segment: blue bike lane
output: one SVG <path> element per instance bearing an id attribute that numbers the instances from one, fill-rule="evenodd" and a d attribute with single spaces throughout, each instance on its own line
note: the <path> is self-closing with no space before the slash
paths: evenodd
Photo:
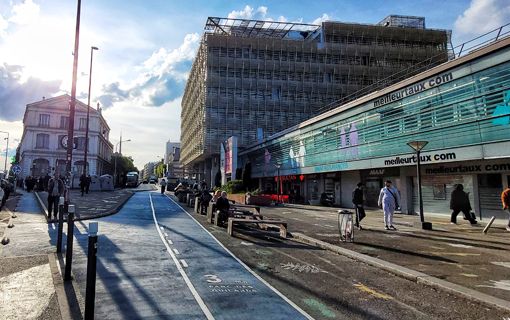
<path id="1" fill-rule="evenodd" d="M 137 192 L 117 214 L 99 219 L 99 227 L 96 300 L 96 319 L 251 319 L 312 319 L 309 316 L 246 267 L 225 248 L 206 230 L 177 204 L 167 197 L 155 192 Z M 87 222 L 83 221 L 75 224 L 75 240 L 73 259 L 73 275 L 80 293 L 84 298 L 86 280 Z M 51 232 L 52 243 L 56 235 Z"/>
<path id="2" fill-rule="evenodd" d="M 190 289 L 208 319 L 312 319 L 311 317 L 257 275 L 239 260 L 183 209 L 170 198 L 156 193 L 151 193 L 149 197 L 151 202 L 154 220 L 158 228 L 158 232 L 176 266 L 181 270 L 181 274 L 189 284 Z"/>

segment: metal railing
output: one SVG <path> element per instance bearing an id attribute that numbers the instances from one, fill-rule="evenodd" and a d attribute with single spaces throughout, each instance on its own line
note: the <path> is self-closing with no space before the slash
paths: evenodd
<path id="1" fill-rule="evenodd" d="M 344 104 L 362 97 L 368 94 L 385 88 L 392 84 L 399 82 L 419 73 L 427 70 L 431 68 L 431 64 L 435 62 L 441 56 L 445 54 L 444 51 L 410 67 L 396 73 L 358 91 L 326 105 L 319 109 L 317 114 L 315 116 L 331 110 Z M 507 37 L 510 35 L 510 23 L 506 24 L 450 49 L 447 49 L 451 61 L 480 49 Z"/>

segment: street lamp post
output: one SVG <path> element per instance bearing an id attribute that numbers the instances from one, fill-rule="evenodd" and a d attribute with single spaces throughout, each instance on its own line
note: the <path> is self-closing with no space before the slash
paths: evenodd
<path id="1" fill-rule="evenodd" d="M 407 144 L 416 151 L 417 162 L 416 160 L 417 166 L 417 180 L 418 190 L 419 208 L 420 220 L 422 229 L 427 230 L 432 230 L 432 224 L 429 222 L 425 222 L 424 218 L 423 205 L 423 201 L 421 183 L 421 151 L 428 143 L 428 141 L 413 141 L 408 143 Z"/>
<path id="2" fill-rule="evenodd" d="M 88 145 L 89 123 L 90 105 L 91 93 L 92 71 L 93 54 L 94 50 L 98 50 L 98 48 L 91 45 L 90 64 L 89 80 L 88 93 L 88 101 L 87 106 L 86 125 L 85 140 L 84 153 L 84 161 L 83 174 L 86 175 L 87 173 L 87 167 Z"/>
<path id="3" fill-rule="evenodd" d="M 7 137 L 3 139 L 6 140 L 6 148 L 5 155 L 4 170 L 6 176 L 7 174 L 7 160 L 8 156 L 9 142 L 9 132 L 4 131 L 0 131 L 0 132 L 8 134 L 7 135 Z"/>
<path id="4" fill-rule="evenodd" d="M 115 187 L 117 179 L 117 159 L 120 154 L 121 156 L 121 153 L 120 152 L 115 156 L 114 165 L 114 187 Z M 122 140 L 122 139 L 117 143 L 116 144 L 114 149 L 116 153 L 117 147 L 117 146 L 122 144 L 122 142 L 130 142 L 131 140 L 132 139 Z M 118 150 L 120 151 L 120 149 Z"/>
<path id="5" fill-rule="evenodd" d="M 71 179 L 72 158 L 73 150 L 74 124 L 75 111 L 76 101 L 76 88 L 77 78 L 78 64 L 79 42 L 80 19 L 81 9 L 81 0 L 77 0 L 77 12 L 76 21 L 75 38 L 74 49 L 73 56 L 74 54 L 73 67 L 72 80 L 71 97 L 69 109 L 70 111 L 69 116 L 68 139 L 67 147 L 66 168 L 67 173 Z"/>

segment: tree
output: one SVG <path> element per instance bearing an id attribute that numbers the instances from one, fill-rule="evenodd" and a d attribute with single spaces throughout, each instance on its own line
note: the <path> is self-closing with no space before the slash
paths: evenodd
<path id="1" fill-rule="evenodd" d="M 155 170 L 157 178 L 158 177 L 164 177 L 166 169 L 166 167 L 164 163 L 160 163 L 156 166 Z"/>
<path id="2" fill-rule="evenodd" d="M 113 154 L 111 160 L 113 165 L 112 168 L 112 175 L 116 172 L 117 176 L 115 180 L 117 181 L 117 185 L 124 185 L 126 174 L 134 171 L 138 172 L 138 169 L 134 165 L 133 160 L 131 156 L 123 156 L 119 154 Z M 116 165 L 116 170 L 114 169 Z"/>

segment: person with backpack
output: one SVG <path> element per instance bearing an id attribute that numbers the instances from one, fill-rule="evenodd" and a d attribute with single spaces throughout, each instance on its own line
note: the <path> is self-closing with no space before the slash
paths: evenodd
<path id="1" fill-rule="evenodd" d="M 502 192 L 501 197 L 501 199 L 503 207 L 503 209 L 508 211 L 509 219 L 509 220 L 505 230 L 510 231 L 510 187 L 508 187 Z"/>
<path id="2" fill-rule="evenodd" d="M 357 185 L 357 188 L 353 190 L 352 197 L 352 202 L 354 206 L 356 214 L 356 226 L 357 226 L 359 230 L 363 230 L 360 224 L 361 221 L 366 215 L 363 204 L 363 183 L 359 182 Z"/>
<path id="3" fill-rule="evenodd" d="M 397 188 L 392 186 L 392 182 L 388 179 L 385 183 L 385 187 L 381 189 L 378 201 L 378 206 L 382 208 L 384 213 L 384 221 L 386 230 L 397 230 L 393 225 L 393 216 L 394 212 L 400 205 L 400 196 L 399 192 Z"/>
<path id="4" fill-rule="evenodd" d="M 463 213 L 466 220 L 469 220 L 472 225 L 477 224 L 476 218 L 471 212 L 472 207 L 471 207 L 468 194 L 462 190 L 464 189 L 462 184 L 457 184 L 451 194 L 450 205 L 450 209 L 452 209 L 451 220 L 451 224 L 457 224 L 456 218 L 460 211 Z"/>
<path id="5" fill-rule="evenodd" d="M 0 183 L 0 186 L 4 193 L 0 204 L 0 211 L 5 206 L 6 202 L 10 195 L 10 193 L 14 191 L 14 186 L 10 181 L 6 179 L 2 179 Z"/>

